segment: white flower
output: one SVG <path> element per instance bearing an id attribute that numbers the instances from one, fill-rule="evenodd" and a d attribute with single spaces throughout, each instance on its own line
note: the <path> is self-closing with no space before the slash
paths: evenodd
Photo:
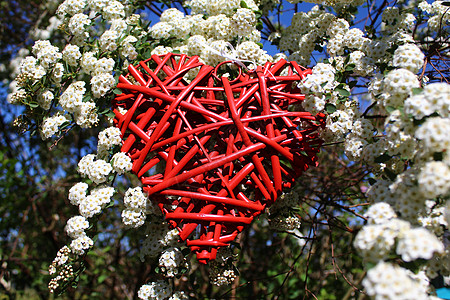
<path id="1" fill-rule="evenodd" d="M 133 60 L 137 58 L 137 53 L 135 47 L 131 44 L 137 42 L 137 38 L 133 36 L 129 35 L 131 36 L 127 36 L 122 42 L 120 50 L 121 55 L 130 59 Z"/>
<path id="2" fill-rule="evenodd" d="M 167 277 L 173 277 L 178 274 L 178 268 L 186 265 L 184 257 L 180 250 L 177 248 L 172 247 L 165 250 L 164 251 L 161 255 L 159 259 L 159 265 L 164 271 Z"/>
<path id="3" fill-rule="evenodd" d="M 40 64 L 41 65 L 46 69 L 53 65 L 60 59 L 61 59 L 62 55 L 59 51 L 58 47 L 52 46 L 48 40 L 42 41 L 40 40 L 35 42 L 32 52 L 35 54 Z"/>
<path id="4" fill-rule="evenodd" d="M 121 132 L 119 128 L 115 127 L 108 127 L 99 133 L 98 138 L 97 152 L 100 154 L 109 150 L 114 146 L 120 145 L 122 141 L 121 138 Z"/>
<path id="5" fill-rule="evenodd" d="M 398 47 L 395 52 L 393 58 L 393 66 L 406 69 L 416 74 L 422 66 L 424 62 L 424 55 L 418 46 L 414 44 L 406 44 Z"/>
<path id="6" fill-rule="evenodd" d="M 59 131 L 59 126 L 60 126 L 64 123 L 68 121 L 68 120 L 65 116 L 58 114 L 57 114 L 53 116 L 45 119 L 41 126 L 40 134 L 42 139 L 44 140 L 49 138 Z"/>
<path id="7" fill-rule="evenodd" d="M 384 262 L 379 262 L 376 266 L 368 271 L 366 277 L 363 281 L 363 285 L 365 288 L 368 295 L 373 297 L 376 299 L 386 299 L 390 300 L 405 299 L 425 300 L 429 298 L 421 282 L 413 277 L 413 273 L 406 269 Z"/>
<path id="8" fill-rule="evenodd" d="M 230 18 L 223 14 L 219 14 L 219 15 L 212 16 L 207 19 L 205 25 L 206 26 L 205 31 L 208 37 L 218 40 L 227 40 L 232 34 L 231 23 Z"/>
<path id="9" fill-rule="evenodd" d="M 99 98 L 103 96 L 112 89 L 115 85 L 115 80 L 112 74 L 106 73 L 101 73 L 97 75 L 93 77 L 92 77 L 90 82 L 91 84 L 93 94 L 95 98 Z"/>
<path id="10" fill-rule="evenodd" d="M 159 300 L 164 300 L 170 297 L 171 296 L 173 291 L 171 285 L 162 280 L 157 280 L 156 282 L 152 282 L 149 284 L 142 285 L 138 292 L 138 298 L 144 300 L 148 300 L 152 299 Z"/>
<path id="11" fill-rule="evenodd" d="M 333 37 L 340 35 L 341 36 L 345 35 L 349 28 L 349 23 L 345 20 L 340 18 L 331 22 L 330 26 L 328 27 L 326 32 L 328 36 Z"/>
<path id="12" fill-rule="evenodd" d="M 255 13 L 251 10 L 246 8 L 239 8 L 236 12 L 232 17 L 231 22 L 232 20 L 231 25 L 234 31 L 234 34 L 240 36 L 246 36 L 250 34 L 254 28 L 256 21 Z"/>
<path id="13" fill-rule="evenodd" d="M 80 215 L 86 218 L 90 218 L 97 214 L 101 212 L 103 204 L 101 203 L 100 198 L 95 195 L 91 194 L 79 202 L 79 209 Z"/>
<path id="14" fill-rule="evenodd" d="M 166 22 L 159 22 L 157 23 L 151 27 L 150 32 L 151 36 L 156 39 L 166 39 L 170 37 L 173 30 L 173 26 Z"/>
<path id="15" fill-rule="evenodd" d="M 423 144 L 428 151 L 437 152 L 449 151 L 450 147 L 450 137 L 449 133 L 450 127 L 450 118 L 432 117 L 426 120 L 417 130 L 415 133 L 415 137 L 419 139 Z"/>
<path id="16" fill-rule="evenodd" d="M 130 157 L 124 153 L 123 152 L 119 152 L 115 154 L 114 155 L 111 160 L 114 171 L 118 173 L 118 174 L 122 174 L 131 170 L 132 166 L 132 162 Z"/>
<path id="17" fill-rule="evenodd" d="M 95 52 L 85 52 L 82 57 L 81 60 L 80 64 L 83 72 L 87 73 L 85 74 L 90 74 L 96 69 L 97 65 L 96 66 L 97 60 L 98 59 L 94 56 L 96 55 Z"/>
<path id="18" fill-rule="evenodd" d="M 402 259 L 407 262 L 409 262 L 421 258 L 428 260 L 432 258 L 435 252 L 440 253 L 444 252 L 444 246 L 441 241 L 438 240 L 436 236 L 431 233 L 431 232 L 424 228 L 416 228 L 405 231 L 399 238 L 396 250 L 397 254 L 401 255 Z"/>
<path id="19" fill-rule="evenodd" d="M 87 249 L 91 248 L 93 245 L 93 240 L 86 235 L 87 234 L 83 234 L 71 241 L 70 247 L 73 253 L 80 255 L 83 255 Z"/>
<path id="20" fill-rule="evenodd" d="M 63 109 L 71 113 L 75 112 L 82 105 L 83 101 L 84 94 L 86 90 L 84 81 L 77 81 L 70 84 L 67 88 L 61 95 L 59 99 L 59 103 Z"/>
<path id="21" fill-rule="evenodd" d="M 82 102 L 80 106 L 78 106 L 76 111 L 74 111 L 75 122 L 81 127 L 84 128 L 88 128 L 94 125 L 98 122 L 98 116 L 96 112 L 95 113 L 96 107 L 96 106 L 94 102 L 87 101 L 89 102 Z"/>
<path id="22" fill-rule="evenodd" d="M 134 188 L 130 188 L 126 191 L 124 199 L 124 203 L 125 207 L 129 209 L 140 210 L 145 210 L 146 206 L 147 206 L 148 198 L 143 192 L 141 187 L 136 187 Z"/>
<path id="23" fill-rule="evenodd" d="M 87 0 L 87 4 L 89 8 L 96 12 L 101 12 L 103 8 L 105 8 L 110 1 L 108 0 Z"/>
<path id="24" fill-rule="evenodd" d="M 358 49 L 362 49 L 363 44 L 364 40 L 364 34 L 360 29 L 356 28 L 352 28 L 346 32 L 343 38 L 343 41 L 344 45 L 350 48 Z"/>
<path id="25" fill-rule="evenodd" d="M 384 100 L 383 104 L 387 107 L 388 106 L 392 106 L 396 107 L 402 105 L 404 101 L 407 97 L 411 95 L 413 88 L 418 88 L 420 85 L 416 75 L 410 71 L 405 69 L 397 69 L 389 72 L 386 76 L 383 82 L 384 91 L 388 93 Z"/>
<path id="26" fill-rule="evenodd" d="M 31 56 L 27 56 L 21 63 L 19 67 L 19 72 L 28 76 L 33 79 L 38 80 L 42 78 L 46 73 L 45 69 L 42 66 L 38 65 L 37 59 Z"/>
<path id="27" fill-rule="evenodd" d="M 117 31 L 113 30 L 106 30 L 101 36 L 99 40 L 100 48 L 103 51 L 112 51 L 116 50 L 118 46 L 117 41 L 119 37 L 119 33 Z"/>
<path id="28" fill-rule="evenodd" d="M 137 228 L 143 225 L 145 221 L 146 217 L 142 210 L 134 210 L 127 209 L 123 210 L 121 215 L 122 217 L 122 222 L 123 222 L 125 226 L 130 227 Z"/>
<path id="29" fill-rule="evenodd" d="M 337 84 L 335 81 L 335 75 L 336 71 L 334 67 L 330 64 L 318 63 L 312 70 L 312 74 L 308 75 L 304 80 L 299 83 L 299 87 L 301 88 L 303 93 L 320 93 L 329 90 L 333 89 Z"/>
<path id="30" fill-rule="evenodd" d="M 84 234 L 84 230 L 85 230 L 89 227 L 89 223 L 84 216 L 74 216 L 68 220 L 66 225 L 65 228 L 66 233 L 72 238 L 75 239 L 82 236 Z"/>
<path id="31" fill-rule="evenodd" d="M 72 205 L 79 205 L 80 202 L 85 199 L 87 190 L 89 185 L 83 182 L 80 182 L 76 184 L 69 190 L 69 195 L 68 197 Z M 80 162 L 82 161 L 83 161 L 82 167 L 86 160 L 90 159 L 92 157 L 88 157 L 84 160 L 80 160 Z"/>
<path id="32" fill-rule="evenodd" d="M 107 20 L 112 20 L 122 18 L 125 16 L 125 12 L 123 4 L 118 1 L 109 1 L 107 2 L 107 6 L 103 8 L 103 12 L 102 13 L 103 17 Z"/>
<path id="33" fill-rule="evenodd" d="M 171 22 L 176 23 L 183 19 L 184 17 L 184 13 L 175 8 L 170 8 L 168 9 L 163 11 L 163 12 L 160 17 L 160 21 L 163 22 Z"/>
<path id="34" fill-rule="evenodd" d="M 89 169 L 90 164 L 95 160 L 95 155 L 93 154 L 89 154 L 83 157 L 82 157 L 78 164 L 78 171 L 81 175 L 86 176 L 88 175 Z"/>
<path id="35" fill-rule="evenodd" d="M 86 0 L 65 0 L 58 8 L 58 9 L 57 13 L 61 15 L 67 14 L 72 15 L 82 12 L 86 5 Z"/>
<path id="36" fill-rule="evenodd" d="M 439 161 L 432 161 L 426 163 L 419 174 L 418 178 L 418 182 L 420 190 L 424 197 L 431 199 L 441 195 L 444 196 L 450 192 L 450 169 L 448 165 L 443 162 Z"/>
<path id="37" fill-rule="evenodd" d="M 90 25 L 91 21 L 88 16 L 82 13 L 79 13 L 74 15 L 74 16 L 70 18 L 68 25 L 69 32 L 76 36 L 80 36 L 81 37 L 86 38 L 90 35 L 86 32 L 86 27 Z"/>
<path id="38" fill-rule="evenodd" d="M 103 206 L 108 204 L 111 202 L 111 198 L 114 194 L 115 193 L 115 189 L 112 187 L 103 185 L 98 187 L 94 188 L 90 194 L 90 196 L 93 196 L 97 198 L 101 206 Z"/>
<path id="39" fill-rule="evenodd" d="M 45 110 L 51 109 L 50 108 L 51 104 L 54 98 L 54 94 L 49 90 L 44 90 L 43 92 L 38 94 L 37 100 L 40 106 Z"/>

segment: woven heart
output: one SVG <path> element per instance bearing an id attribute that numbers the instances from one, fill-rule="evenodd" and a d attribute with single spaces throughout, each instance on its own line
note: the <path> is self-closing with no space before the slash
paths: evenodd
<path id="1" fill-rule="evenodd" d="M 155 55 L 135 66 L 129 65 L 127 76 L 121 76 L 118 86 L 123 92 L 113 100 L 116 126 L 121 129 L 124 142 L 121 151 L 128 153 L 133 161 L 132 171 L 139 177 L 148 195 L 157 202 L 170 226 L 179 228 L 179 236 L 197 255 L 198 260 L 203 263 L 216 258 L 217 248 L 229 245 L 244 228 L 282 193 L 283 189 L 291 187 L 297 177 L 311 165 L 315 166 L 321 141 L 318 137 L 318 128 L 324 126 L 324 114 L 314 116 L 307 112 L 287 110 L 291 105 L 300 104 L 304 98 L 296 84 L 312 71 L 299 66 L 294 62 L 279 61 L 246 73 L 238 67 L 239 75 L 234 80 L 218 75 L 224 67 L 223 63 L 215 68 L 201 63 L 197 57 L 171 53 L 164 55 Z M 188 83 L 185 74 L 198 70 L 196 77 Z"/>

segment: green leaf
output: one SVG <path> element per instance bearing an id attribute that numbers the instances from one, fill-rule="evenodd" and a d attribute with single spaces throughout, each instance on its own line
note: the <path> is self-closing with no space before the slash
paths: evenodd
<path id="1" fill-rule="evenodd" d="M 386 110 L 389 114 L 390 113 L 396 110 L 396 107 L 391 106 L 388 106 L 387 108 L 386 106 Z"/>
<path id="2" fill-rule="evenodd" d="M 114 118 L 115 116 L 114 112 L 112 111 L 110 111 L 106 113 L 105 116 L 109 118 Z"/>
<path id="3" fill-rule="evenodd" d="M 30 102 L 26 104 L 32 108 L 36 108 L 40 106 L 36 103 L 34 102 Z"/>
<path id="4" fill-rule="evenodd" d="M 413 88 L 412 91 L 413 95 L 417 95 L 421 93 L 422 93 L 423 89 L 424 88 Z"/>
<path id="5" fill-rule="evenodd" d="M 355 68 L 355 64 L 349 64 L 345 67 L 345 71 L 351 71 Z"/>
<path id="6" fill-rule="evenodd" d="M 303 151 L 299 151 L 300 154 L 307 157 L 308 155 L 305 151 L 301 150 Z"/>
<path id="7" fill-rule="evenodd" d="M 327 112 L 327 113 L 331 114 L 335 112 L 337 109 L 335 105 L 330 103 L 326 103 L 325 105 L 325 109 Z"/>
<path id="8" fill-rule="evenodd" d="M 262 22 L 258 22 L 256 25 L 256 29 L 261 31 L 263 28 L 263 23 Z"/>
<path id="9" fill-rule="evenodd" d="M 102 274 L 104 275 L 100 275 L 97 280 L 99 284 L 100 284 L 106 280 L 107 277 L 108 279 L 108 275 Z"/>
<path id="10" fill-rule="evenodd" d="M 115 88 L 113 91 L 113 93 L 117 95 L 122 94 L 122 90 L 118 88 Z"/>
<path id="11" fill-rule="evenodd" d="M 346 97 L 350 96 L 350 92 L 349 91 L 345 89 L 339 89 L 341 88 L 335 90 L 338 91 L 340 95 Z"/>
<path id="12" fill-rule="evenodd" d="M 244 0 L 242 0 L 240 3 L 241 8 L 247 8 L 248 9 L 249 8 L 247 4 Z"/>

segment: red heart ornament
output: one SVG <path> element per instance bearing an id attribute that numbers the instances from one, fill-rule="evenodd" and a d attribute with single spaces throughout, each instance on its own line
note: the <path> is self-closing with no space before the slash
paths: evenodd
<path id="1" fill-rule="evenodd" d="M 114 98 L 115 125 L 120 128 L 124 142 L 121 151 L 128 153 L 133 161 L 132 171 L 139 177 L 148 195 L 155 200 L 171 226 L 179 228 L 179 236 L 197 255 L 198 260 L 202 263 L 215 259 L 218 248 L 229 245 L 244 228 L 282 193 L 283 188 L 289 188 L 298 176 L 311 165 L 316 165 L 320 144 L 318 129 L 326 124 L 324 114 L 314 116 L 307 112 L 287 110 L 290 105 L 301 103 L 304 98 L 297 86 L 298 82 L 312 72 L 295 63 L 281 60 L 276 63 L 268 63 L 246 73 L 239 68 L 239 76 L 232 80 L 218 74 L 223 63 L 214 68 L 200 62 L 198 57 L 171 53 L 164 55 L 154 55 L 149 59 L 128 67 L 129 73 L 121 77 L 117 86 L 123 93 Z M 199 69 L 197 76 L 190 83 L 182 77 L 195 68 Z"/>

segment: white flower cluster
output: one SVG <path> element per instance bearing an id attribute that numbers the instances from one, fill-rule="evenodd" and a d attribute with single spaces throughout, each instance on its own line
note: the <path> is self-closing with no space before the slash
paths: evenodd
<path id="1" fill-rule="evenodd" d="M 180 273 L 179 272 L 180 268 L 187 268 L 188 265 L 184 256 L 178 248 L 172 247 L 164 250 L 159 258 L 159 266 L 161 267 L 161 271 L 168 277 L 173 277 Z"/>
<path id="2" fill-rule="evenodd" d="M 146 237 L 143 242 L 140 253 L 140 257 L 141 261 L 145 261 L 145 256 L 154 257 L 158 256 L 165 248 L 172 247 L 176 246 L 178 239 L 178 229 L 168 230 L 168 224 L 162 221 L 159 225 L 157 222 L 151 222 L 146 224 L 145 235 Z"/>
<path id="3" fill-rule="evenodd" d="M 237 276 L 233 270 L 228 269 L 224 270 L 220 270 L 223 272 L 219 272 L 219 270 L 220 269 L 213 269 L 216 271 L 211 271 L 210 273 L 211 283 L 218 286 L 229 285 L 233 283 Z"/>
<path id="4" fill-rule="evenodd" d="M 385 77 L 383 81 L 383 89 L 385 93 L 381 97 L 383 100 L 382 104 L 386 107 L 390 106 L 397 107 L 403 105 L 406 98 L 412 95 L 413 88 L 419 88 L 420 84 L 418 80 L 416 75 L 410 71 L 406 69 L 397 69 L 388 73 Z"/>
<path id="5" fill-rule="evenodd" d="M 258 9 L 253 0 L 246 0 L 247 7 L 240 7 L 240 1 L 235 0 L 231 1 L 215 1 L 190 1 L 192 14 L 187 16 L 173 7 L 163 12 L 159 22 L 153 25 L 150 30 L 151 38 L 163 40 L 172 37 L 182 38 L 184 40 L 174 48 L 159 46 L 153 50 L 151 54 L 163 54 L 176 50 L 189 55 L 198 55 L 204 63 L 211 65 L 215 65 L 223 61 L 233 59 L 238 59 L 262 64 L 273 59 L 257 43 L 260 39 L 260 33 L 256 28 L 256 19 L 254 11 Z M 238 37 L 242 42 L 237 45 L 235 50 L 229 49 L 226 43 L 231 42 Z M 195 74 L 188 74 L 188 79 L 195 77 Z"/>
<path id="6" fill-rule="evenodd" d="M 392 62 L 394 67 L 406 69 L 416 74 L 422 66 L 424 61 L 424 55 L 418 46 L 414 44 L 406 44 L 398 47 L 394 53 Z"/>
<path id="7" fill-rule="evenodd" d="M 108 176 L 112 172 L 112 168 L 111 164 L 101 159 L 96 159 L 96 155 L 90 154 L 85 156 L 79 161 L 78 166 L 78 172 L 83 176 L 87 177 L 95 183 L 98 184 L 102 183 L 106 181 Z"/>
<path id="8" fill-rule="evenodd" d="M 97 105 L 98 99 L 107 95 L 116 84 L 116 80 L 113 75 L 114 68 L 121 69 L 111 57 L 118 54 L 125 59 L 137 59 L 137 54 L 134 44 L 146 33 L 140 26 L 135 14 L 125 19 L 125 6 L 119 1 L 89 0 L 65 0 L 58 8 L 56 17 L 50 18 L 50 24 L 46 32 L 54 31 L 58 27 L 65 30 L 70 36 L 65 40 L 71 41 L 62 47 L 62 52 L 47 40 L 37 40 L 32 48 L 32 55 L 28 56 L 28 52 L 20 50 L 20 57 L 24 57 L 19 67 L 15 66 L 17 79 L 10 85 L 12 91 L 8 96 L 9 102 L 28 104 L 37 102 L 40 107 L 45 110 L 53 109 L 83 128 L 89 128 L 97 125 L 99 118 Z M 46 128 L 41 128 L 43 138 L 49 138 L 58 131 L 48 122 L 39 122 Z M 35 93 L 39 81 L 45 84 L 45 92 Z M 43 30 L 36 30 L 36 34 L 45 35 Z M 98 26 L 106 22 L 106 26 Z M 15 60 L 12 65 L 18 65 Z M 51 102 L 56 103 L 52 108 Z M 34 87 L 30 88 L 30 81 Z M 81 65 L 81 71 L 77 68 Z"/>
<path id="9" fill-rule="evenodd" d="M 300 228 L 301 224 L 300 218 L 291 212 L 293 207 L 299 206 L 299 196 L 298 191 L 292 191 L 288 193 L 283 193 L 277 200 L 270 208 L 269 213 L 269 227 L 275 230 L 282 231 L 292 231 L 296 229 Z"/>
<path id="10" fill-rule="evenodd" d="M 431 259 L 435 253 L 441 253 L 445 250 L 442 242 L 437 239 L 431 232 L 424 228 L 412 228 L 409 222 L 397 218 L 395 213 L 388 203 L 377 203 L 368 210 L 367 215 L 369 218 L 369 224 L 363 227 L 356 237 L 354 243 L 355 248 L 359 250 L 363 257 L 368 261 L 375 262 L 386 259 L 391 253 L 396 245 L 395 253 L 401 256 L 404 261 L 412 261 L 420 258 L 425 259 Z"/>
<path id="11" fill-rule="evenodd" d="M 108 127 L 100 132 L 98 136 L 97 151 L 99 157 L 103 158 L 107 155 L 109 150 L 113 148 L 115 146 L 120 145 L 122 141 L 121 138 L 121 133 L 119 128 L 115 127 Z"/>
<path id="12" fill-rule="evenodd" d="M 119 174 L 122 174 L 131 170 L 132 166 L 132 162 L 130 157 L 126 154 L 122 152 L 117 152 L 119 153 L 114 154 L 111 160 L 112 162 L 112 166 L 115 172 Z"/>
<path id="13" fill-rule="evenodd" d="M 72 238 L 75 239 L 80 236 L 83 235 L 85 230 L 89 227 L 89 223 L 84 216 L 74 216 L 68 220 L 65 229 L 66 233 Z"/>
<path id="14" fill-rule="evenodd" d="M 69 260 L 69 256 L 71 252 L 70 248 L 66 246 L 63 246 L 57 253 L 57 254 L 51 265 L 49 267 L 49 274 L 52 275 L 56 273 L 58 267 L 62 266 Z"/>
<path id="15" fill-rule="evenodd" d="M 99 214 L 104 207 L 109 204 L 115 191 L 113 187 L 102 186 L 98 186 L 91 190 L 88 196 L 87 193 L 89 187 L 87 183 L 79 182 L 70 189 L 68 197 L 71 203 L 79 207 L 80 216 L 74 216 L 68 220 L 65 229 L 67 234 L 73 239 L 70 245 L 70 248 L 73 253 L 79 255 L 83 255 L 85 251 L 93 246 L 93 241 L 85 232 L 89 227 L 89 223 L 87 219 L 92 217 L 97 214 Z"/>
<path id="16" fill-rule="evenodd" d="M 312 70 L 312 74 L 308 75 L 302 82 L 300 82 L 299 86 L 304 93 L 310 93 L 318 96 L 322 94 L 332 90 L 335 86 L 337 84 L 335 80 L 335 76 L 336 72 L 335 68 L 330 64 L 318 63 Z"/>
<path id="17" fill-rule="evenodd" d="M 431 161 L 426 163 L 422 168 L 418 176 L 418 185 L 421 192 L 424 197 L 431 199 L 435 198 L 439 196 L 445 196 L 449 194 L 450 190 L 450 169 L 449 165 L 443 162 L 439 161 Z"/>
<path id="18" fill-rule="evenodd" d="M 294 215 L 292 216 L 288 216 L 286 217 L 282 215 L 277 215 L 275 216 L 270 218 L 269 221 L 269 227 L 272 229 L 279 231 L 292 231 L 301 227 L 301 222 L 300 218 Z"/>
<path id="19" fill-rule="evenodd" d="M 86 250 L 90 249 L 93 245 L 93 240 L 84 233 L 72 240 L 71 244 L 70 242 L 70 247 L 73 253 L 78 255 L 82 255 L 84 254 Z"/>
<path id="20" fill-rule="evenodd" d="M 314 49 L 316 40 L 320 37 L 325 35 L 330 24 L 334 21 L 336 17 L 319 9 L 316 5 L 309 13 L 301 12 L 295 13 L 291 21 L 291 25 L 286 28 L 282 34 L 279 44 L 279 47 L 281 51 L 289 50 L 293 53 L 289 56 L 289 60 L 294 60 L 303 65 L 309 65 L 311 54 Z"/>
<path id="21" fill-rule="evenodd" d="M 52 45 L 51 44 L 48 40 L 40 40 L 35 42 L 34 46 L 32 48 L 32 52 L 36 57 L 40 64 L 44 69 L 48 69 L 54 65 L 62 58 L 62 54 L 60 53 L 58 48 Z"/>
<path id="22" fill-rule="evenodd" d="M 122 221 L 126 226 L 136 228 L 142 226 L 144 223 L 146 218 L 146 214 L 156 214 L 156 210 L 148 197 L 143 192 L 141 187 L 136 187 L 134 188 L 130 188 L 126 191 L 124 199 L 124 204 L 125 208 L 122 212 Z"/>
<path id="23" fill-rule="evenodd" d="M 59 287 L 61 282 L 67 282 L 72 278 L 74 274 L 72 265 L 68 264 L 63 264 L 60 268 L 58 275 L 51 279 L 48 285 L 48 286 L 50 293 L 54 293 L 55 290 Z"/>
<path id="24" fill-rule="evenodd" d="M 211 283 L 218 286 L 229 285 L 236 279 L 237 275 L 235 272 L 235 268 L 233 265 L 233 261 L 235 260 L 235 256 L 233 254 L 231 249 L 227 247 L 225 248 L 223 247 L 218 250 L 215 260 L 210 262 L 210 269 L 209 278 Z"/>
<path id="25" fill-rule="evenodd" d="M 426 85 L 421 93 L 413 96 L 409 98 L 405 101 L 405 112 L 412 115 L 415 119 L 419 120 L 436 112 L 442 117 L 446 118 L 450 117 L 450 85 L 445 83 L 431 83 L 433 84 Z"/>
<path id="26" fill-rule="evenodd" d="M 69 192 L 69 198 L 70 202 L 74 205 L 78 205 L 80 213 L 83 217 L 89 218 L 101 212 L 102 208 L 109 204 L 113 195 L 115 191 L 113 187 L 101 186 L 96 187 L 91 191 L 89 195 L 86 195 L 88 185 L 84 183 L 78 183 L 72 187 Z"/>
<path id="27" fill-rule="evenodd" d="M 81 55 L 80 48 L 76 45 L 67 44 L 62 53 L 62 57 L 64 61 L 68 64 L 72 66 L 76 66 L 78 65 L 78 61 L 81 57 Z"/>
<path id="28" fill-rule="evenodd" d="M 165 281 L 161 280 L 157 280 L 157 281 L 146 284 L 142 286 L 141 287 L 138 292 L 138 298 L 144 300 L 156 299 L 157 300 L 163 300 L 167 299 L 172 296 L 173 290 L 171 285 L 170 285 Z"/>
<path id="29" fill-rule="evenodd" d="M 360 156 L 362 147 L 368 143 L 363 139 L 371 137 L 371 126 L 357 118 L 358 114 L 356 101 L 348 99 L 344 101 L 341 100 L 341 94 L 346 93 L 351 94 L 347 86 L 338 84 L 335 79 L 337 70 L 331 63 L 318 63 L 312 70 L 312 74 L 306 76 L 297 86 L 306 94 L 305 99 L 302 104 L 306 111 L 314 113 L 327 111 L 327 105 L 331 105 L 335 109 L 329 114 L 327 119 L 326 128 L 322 133 L 322 138 L 327 141 L 334 141 L 341 138 L 355 128 L 355 133 L 349 136 L 349 140 L 346 146 L 347 154 L 352 158 L 356 158 Z M 340 90 L 336 90 L 337 86 L 341 86 Z M 364 129 L 360 127 L 363 123 Z M 357 123 L 353 124 L 354 120 Z"/>
<path id="30" fill-rule="evenodd" d="M 172 294 L 172 296 L 168 299 L 171 300 L 188 300 L 189 298 L 189 297 L 185 292 L 181 291 L 177 291 Z"/>
<path id="31" fill-rule="evenodd" d="M 373 268 L 369 270 L 366 277 L 363 281 L 363 285 L 368 295 L 372 296 L 376 299 L 390 299 L 394 300 L 401 299 L 412 299 L 423 300 L 430 299 L 427 294 L 428 286 L 428 282 L 423 280 L 418 280 L 411 271 L 386 262 L 380 262 Z"/>
<path id="32" fill-rule="evenodd" d="M 443 1 L 435 1 L 431 4 L 425 1 L 423 1 L 418 4 L 418 8 L 422 10 L 425 13 L 429 15 L 429 19 L 427 21 L 427 25 L 430 27 L 431 31 L 438 31 L 442 24 L 447 24 L 450 19 L 450 15 L 448 12 L 448 6 L 443 5 Z"/>
<path id="33" fill-rule="evenodd" d="M 58 132 L 60 126 L 69 121 L 66 117 L 65 115 L 64 115 L 57 114 L 53 116 L 45 119 L 41 127 L 40 134 L 41 134 L 41 138 L 44 140 L 52 136 L 56 133 Z"/>

